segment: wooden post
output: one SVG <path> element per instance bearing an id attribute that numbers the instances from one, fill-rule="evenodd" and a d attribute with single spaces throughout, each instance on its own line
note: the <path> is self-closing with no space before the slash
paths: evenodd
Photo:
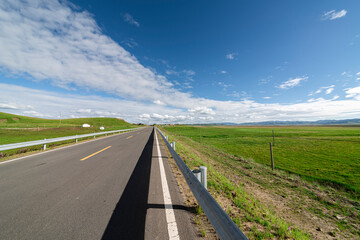
<path id="1" fill-rule="evenodd" d="M 272 144 L 270 141 L 270 146 L 271 160 L 271 166 L 272 170 L 274 170 L 274 166 L 273 155 Z"/>
<path id="2" fill-rule="evenodd" d="M 274 130 L 272 130 L 273 140 L 272 146 L 275 146 L 275 141 L 274 134 Z"/>

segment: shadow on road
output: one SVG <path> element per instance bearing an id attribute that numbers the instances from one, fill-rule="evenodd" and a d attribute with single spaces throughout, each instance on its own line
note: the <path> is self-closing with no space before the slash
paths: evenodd
<path id="1" fill-rule="evenodd" d="M 102 240 L 119 239 L 144 239 L 145 235 L 145 230 L 146 214 L 148 209 L 165 209 L 171 206 L 167 206 L 164 204 L 148 204 L 148 198 L 150 179 L 152 159 L 157 157 L 152 155 L 154 139 L 154 130 L 150 136 L 138 161 L 121 197 L 113 213 L 102 237 Z M 181 205 L 172 205 L 173 210 L 182 210 L 191 212 L 195 212 L 195 208 Z"/>
<path id="2" fill-rule="evenodd" d="M 170 205 L 168 206 L 164 204 L 148 204 L 147 207 L 149 209 L 167 209 L 171 208 L 175 210 L 182 210 L 187 211 L 193 213 L 195 213 L 196 209 L 195 207 L 190 207 L 182 205 Z"/>
<path id="3" fill-rule="evenodd" d="M 154 132 L 152 132 L 138 161 L 123 193 L 113 213 L 105 231 L 102 237 L 103 240 L 112 239 L 144 239 L 145 233 L 145 228 L 146 214 L 148 207 L 147 203 L 150 179 L 151 165 L 154 136 Z"/>

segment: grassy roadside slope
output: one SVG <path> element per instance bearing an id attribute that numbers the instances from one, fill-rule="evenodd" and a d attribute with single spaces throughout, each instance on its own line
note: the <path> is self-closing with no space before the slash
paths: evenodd
<path id="1" fill-rule="evenodd" d="M 126 122 L 122 119 L 110 118 L 88 118 L 66 119 L 59 120 L 35 118 L 16 115 L 0 112 L 0 145 L 21 142 L 37 140 L 76 135 L 98 132 L 102 131 L 98 128 L 102 125 L 105 129 L 104 131 L 134 128 L 138 126 Z M 23 152 L 38 150 L 42 147 L 40 146 L 35 146 L 24 149 L 18 149 L 3 151 L 3 155 L 8 156 Z M 88 128 L 84 128 L 80 127 L 85 123 L 86 123 L 92 126 Z M 64 143 L 55 143 L 50 145 L 50 147 L 62 144 Z"/>
<path id="2" fill-rule="evenodd" d="M 275 164 L 276 168 L 298 174 L 305 178 L 347 189 L 353 192 L 355 199 L 360 197 L 360 132 L 360 126 L 346 127 L 302 127 L 277 127 L 273 128 L 267 127 L 207 127 L 177 126 L 175 127 L 164 127 L 168 131 L 180 135 L 188 137 L 193 140 L 210 146 L 240 158 L 252 159 L 256 162 L 270 166 L 270 160 L 269 143 L 273 141 L 272 134 L 272 130 L 275 129 L 275 144 L 273 148 Z"/>
<path id="3" fill-rule="evenodd" d="M 70 127 L 81 127 L 82 124 L 86 123 L 90 125 L 94 128 L 97 128 L 101 126 L 106 127 L 104 128 L 109 129 L 130 128 L 135 126 L 129 123 L 128 123 L 121 119 L 113 118 L 82 118 L 64 119 L 60 119 L 62 120 L 36 118 L 23 116 L 6 113 L 0 112 L 0 129 L 3 128 L 47 128 Z"/>
<path id="4" fill-rule="evenodd" d="M 359 202 L 350 198 L 347 193 L 329 186 L 318 185 L 314 182 L 307 182 L 298 176 L 279 170 L 272 172 L 269 167 L 228 153 L 223 150 L 185 136 L 180 136 L 180 132 L 168 131 L 162 128 L 169 136 L 171 141 L 176 141 L 177 151 L 191 169 L 203 165 L 208 167 L 209 191 L 250 239 L 355 239 L 360 237 L 360 207 Z"/>

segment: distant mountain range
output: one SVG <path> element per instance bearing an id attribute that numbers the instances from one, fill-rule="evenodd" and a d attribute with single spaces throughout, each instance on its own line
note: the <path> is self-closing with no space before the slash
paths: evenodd
<path id="1" fill-rule="evenodd" d="M 241 123 L 241 124 L 225 122 L 224 123 L 206 124 L 197 124 L 200 125 L 230 125 L 251 126 L 276 126 L 297 125 L 360 125 L 360 119 L 347 119 L 343 120 L 328 120 L 308 121 L 273 121 L 255 122 Z"/>

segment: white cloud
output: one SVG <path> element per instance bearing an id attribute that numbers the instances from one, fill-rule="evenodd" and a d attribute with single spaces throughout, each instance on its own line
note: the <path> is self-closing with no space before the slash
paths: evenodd
<path id="1" fill-rule="evenodd" d="M 177 115 L 182 112 L 176 109 L 168 108 L 155 104 L 142 103 L 133 101 L 95 96 L 85 96 L 70 94 L 61 94 L 47 91 L 39 90 L 8 84 L 0 83 L 0 111 L 10 112 L 16 114 L 22 114 L 34 116 L 35 112 L 44 115 L 41 117 L 52 118 L 57 118 L 60 111 L 63 118 L 80 117 L 97 117 L 101 116 L 108 117 L 119 117 L 131 122 L 138 122 L 141 114 L 148 112 L 165 112 L 170 115 Z"/>
<path id="2" fill-rule="evenodd" d="M 195 75 L 195 71 L 191 70 L 183 70 L 183 73 L 188 76 L 192 76 Z"/>
<path id="3" fill-rule="evenodd" d="M 48 117 L 49 119 L 50 115 L 43 114 L 36 111 L 32 111 L 34 110 L 30 111 L 23 111 L 22 114 L 25 115 L 35 117 L 44 118 Z"/>
<path id="4" fill-rule="evenodd" d="M 208 114 L 212 115 L 216 114 L 213 109 L 206 107 L 194 107 L 196 108 L 189 109 L 188 112 L 195 114 L 195 113 L 198 114 Z"/>
<path id="5" fill-rule="evenodd" d="M 347 100 L 338 100 L 338 95 L 328 100 L 321 98 L 313 99 L 309 102 L 292 104 L 281 104 L 277 103 L 267 104 L 259 103 L 255 101 L 246 99 L 241 101 L 218 101 L 200 98 L 196 102 L 193 107 L 186 110 L 179 108 L 168 107 L 152 103 L 142 103 L 133 101 L 95 96 L 83 96 L 71 94 L 63 94 L 27 88 L 9 84 L 4 84 L 0 83 L 0 111 L 3 111 L 16 114 L 23 114 L 32 116 L 31 112 L 25 113 L 23 111 L 34 111 L 40 114 L 44 114 L 45 118 L 57 118 L 60 111 L 63 118 L 78 117 L 97 117 L 101 116 L 122 118 L 130 122 L 136 123 L 140 122 L 147 123 L 176 123 L 233 122 L 237 123 L 259 121 L 282 120 L 304 120 L 335 119 L 360 117 L 360 87 L 345 90 L 347 95 Z M 18 106 L 10 108 L 8 106 Z"/>
<path id="6" fill-rule="evenodd" d="M 359 76 L 360 76 L 360 72 L 359 72 L 357 73 L 355 74 Z"/>
<path id="7" fill-rule="evenodd" d="M 279 88 L 284 89 L 289 89 L 294 87 L 298 85 L 303 81 L 305 81 L 309 78 L 307 77 L 299 77 L 295 78 L 291 78 L 287 81 L 283 82 L 279 87 Z"/>
<path id="8" fill-rule="evenodd" d="M 90 109 L 78 109 L 76 112 L 76 113 L 85 114 L 83 113 L 88 114 L 92 112 L 92 110 Z"/>
<path id="9" fill-rule="evenodd" d="M 333 20 L 344 17 L 347 13 L 348 12 L 344 9 L 342 10 L 341 10 L 337 12 L 335 11 L 337 10 L 332 10 L 327 12 L 322 15 L 322 20 Z"/>
<path id="10" fill-rule="evenodd" d="M 236 55 L 238 54 L 236 53 L 228 53 L 230 54 L 226 54 L 226 59 L 230 60 L 234 60 Z"/>
<path id="11" fill-rule="evenodd" d="M 360 86 L 358 87 L 350 88 L 346 90 L 346 98 L 353 98 L 360 101 Z"/>
<path id="12" fill-rule="evenodd" d="M 227 74 L 227 71 L 223 70 L 219 72 L 222 74 Z"/>
<path id="13" fill-rule="evenodd" d="M 94 89 L 115 95 L 123 98 L 147 101 L 154 101 L 161 98 L 166 102 L 183 105 L 189 101 L 182 101 L 191 97 L 189 94 L 180 92 L 172 88 L 172 84 L 163 76 L 156 73 L 152 70 L 141 65 L 138 60 L 117 43 L 103 33 L 91 15 L 86 12 L 79 12 L 66 5 L 66 2 L 59 2 L 54 0 L 24 3 L 17 0 L 7 1 L 0 1 L 0 66 L 9 73 L 17 75 L 27 75 L 38 81 L 44 80 L 49 81 L 54 85 L 67 89 Z M 190 77 L 195 73 L 190 70 L 185 71 Z"/>
<path id="14" fill-rule="evenodd" d="M 128 24 L 135 25 L 136 27 L 140 27 L 139 21 L 138 23 L 129 13 L 125 13 L 123 16 L 124 21 L 130 23 Z"/>
<path id="15" fill-rule="evenodd" d="M 271 99 L 271 97 L 263 97 L 263 99 Z"/>
<path id="16" fill-rule="evenodd" d="M 158 105 L 164 105 L 162 106 L 167 105 L 160 100 L 156 100 L 152 102 Z"/>
<path id="17" fill-rule="evenodd" d="M 177 123 L 183 121 L 190 121 L 194 120 L 194 117 L 182 115 L 175 116 L 167 115 L 163 115 L 155 113 L 151 114 L 141 114 L 139 117 L 140 120 L 147 123 L 147 122 L 166 123 Z"/>
<path id="18" fill-rule="evenodd" d="M 332 93 L 334 89 L 333 87 L 331 88 L 326 89 L 326 92 L 324 93 L 328 94 Z"/>
<path id="19" fill-rule="evenodd" d="M 1 103 L 0 101 L 0 109 L 4 109 L 7 110 L 9 109 L 14 110 L 18 110 L 33 109 L 33 107 L 29 105 L 15 103 L 13 102 Z"/>
<path id="20" fill-rule="evenodd" d="M 315 91 L 316 92 L 312 92 L 308 95 L 310 96 L 314 96 L 314 95 L 322 93 L 324 90 L 326 95 L 327 93 L 327 95 L 332 93 L 334 90 L 335 85 L 331 85 L 331 86 L 322 87 Z"/>
<path id="21" fill-rule="evenodd" d="M 202 117 L 199 117 L 200 120 L 209 121 L 210 120 L 214 120 L 214 117 L 210 116 L 206 116 Z"/>

